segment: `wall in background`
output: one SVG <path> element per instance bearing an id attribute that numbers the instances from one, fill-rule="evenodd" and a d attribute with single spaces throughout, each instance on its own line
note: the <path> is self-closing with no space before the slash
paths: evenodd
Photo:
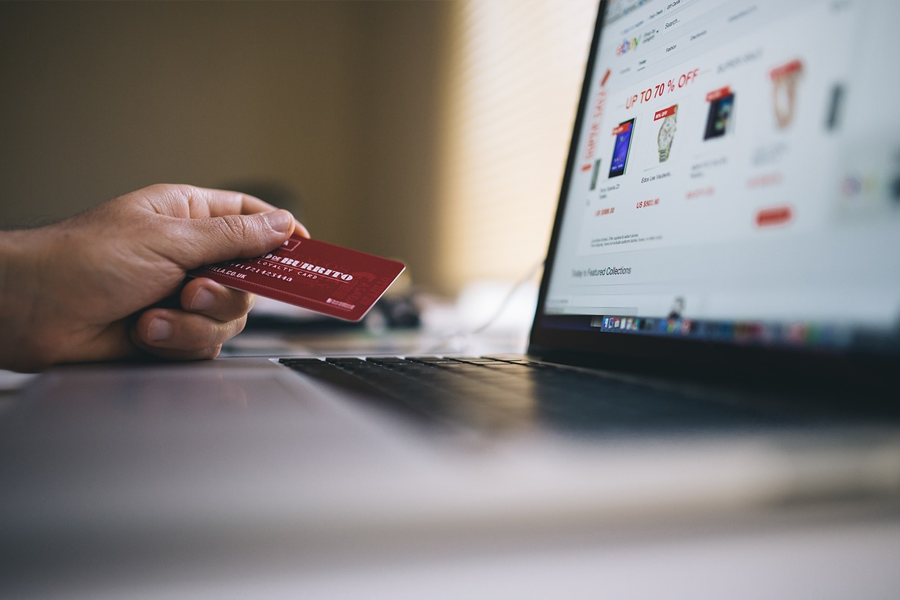
<path id="1" fill-rule="evenodd" d="M 317 238 L 403 259 L 426 285 L 436 283 L 427 231 L 434 228 L 434 154 L 441 41 L 449 5 L 435 2 L 107 2 L 3 2 L 0 11 L 0 227 L 28 227 L 59 219 L 109 198 L 156 182 L 181 182 L 214 187 L 276 183 L 296 193 L 300 202 L 287 201 Z"/>
<path id="2" fill-rule="evenodd" d="M 545 253 L 597 0 L 460 0 L 453 2 L 0 2 L 0 228 L 35 226 L 70 215 L 106 199 L 156 182 L 178 182 L 255 191 L 275 182 L 291 193 L 269 198 L 295 211 L 316 238 L 407 261 L 413 280 L 431 290 L 452 294 L 474 279 L 518 279 Z"/>

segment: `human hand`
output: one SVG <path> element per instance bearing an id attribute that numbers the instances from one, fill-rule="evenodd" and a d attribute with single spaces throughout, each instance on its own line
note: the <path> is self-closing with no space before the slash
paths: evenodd
<path id="1" fill-rule="evenodd" d="M 0 232 L 0 368 L 34 371 L 56 363 L 119 360 L 148 354 L 164 358 L 190 360 L 216 357 L 223 343 L 242 330 L 254 296 L 225 287 L 205 277 L 184 282 L 186 272 L 199 266 L 237 258 L 252 258 L 278 247 L 295 231 L 308 238 L 306 230 L 288 213 L 249 195 L 180 185 L 155 185 L 121 196 L 63 222 L 36 230 Z"/>

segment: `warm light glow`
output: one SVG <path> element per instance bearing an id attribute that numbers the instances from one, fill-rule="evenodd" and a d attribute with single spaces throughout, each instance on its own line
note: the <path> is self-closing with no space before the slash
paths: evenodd
<path id="1" fill-rule="evenodd" d="M 589 0 L 466 0 L 455 4 L 444 98 L 445 107 L 440 198 L 441 202 L 439 263 L 447 291 L 457 291 L 468 281 L 487 278 L 517 279 L 543 257 L 547 247 L 596 12 L 596 2 Z"/>

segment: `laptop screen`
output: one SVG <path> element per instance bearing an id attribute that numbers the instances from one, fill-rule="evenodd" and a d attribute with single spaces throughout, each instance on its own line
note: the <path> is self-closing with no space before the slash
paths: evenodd
<path id="1" fill-rule="evenodd" d="M 711 344 L 776 346 L 842 352 L 847 349 L 897 354 L 900 328 L 900 111 L 890 108 L 900 92 L 898 77 L 900 2 L 854 0 L 618 0 L 602 4 L 551 245 L 535 330 L 579 330 L 597 340 L 668 337 Z"/>

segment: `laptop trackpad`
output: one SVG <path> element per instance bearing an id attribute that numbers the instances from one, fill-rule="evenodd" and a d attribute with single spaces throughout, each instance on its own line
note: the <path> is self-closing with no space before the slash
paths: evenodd
<path id="1" fill-rule="evenodd" d="M 44 474 L 48 485 L 77 471 L 86 488 L 113 479 L 120 490 L 124 480 L 133 481 L 137 490 L 159 477 L 169 487 L 178 479 L 192 486 L 204 480 L 219 481 L 229 473 L 246 481 L 258 476 L 268 480 L 280 470 L 301 478 L 305 468 L 326 469 L 330 464 L 343 473 L 367 466 L 408 463 L 410 436 L 397 435 L 399 428 L 385 418 L 328 394 L 321 386 L 300 380 L 288 370 L 262 359 L 226 359 L 201 363 L 144 365 L 97 365 L 54 369 L 38 378 L 0 421 L 5 447 L 14 450 L 21 471 Z M 22 462 L 35 463 L 25 469 Z"/>

